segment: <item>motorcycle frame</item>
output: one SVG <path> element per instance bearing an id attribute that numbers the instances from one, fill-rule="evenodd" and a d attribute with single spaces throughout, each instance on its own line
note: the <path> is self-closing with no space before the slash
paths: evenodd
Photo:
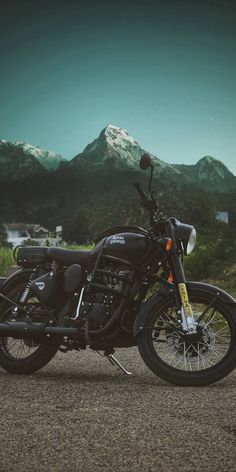
<path id="1" fill-rule="evenodd" d="M 102 338 L 104 344 L 111 341 L 115 342 L 117 335 L 122 336 L 130 337 L 130 341 L 134 346 L 136 343 L 133 337 L 133 328 L 129 331 L 125 326 L 126 314 L 130 304 L 136 295 L 136 312 L 132 323 L 134 327 L 135 318 L 139 311 L 150 287 L 157 281 L 166 286 L 174 286 L 170 284 L 164 279 L 156 274 L 165 263 L 168 263 L 174 276 L 174 285 L 186 282 L 179 252 L 174 240 L 173 226 L 170 220 L 165 220 L 155 233 L 149 231 L 149 237 L 152 241 L 151 248 L 139 268 L 120 258 L 106 255 L 106 249 L 103 245 L 98 255 L 92 274 L 92 278 L 84 288 L 86 287 L 85 293 L 89 293 L 94 288 L 102 291 L 121 295 L 121 302 L 119 306 L 115 311 L 110 319 L 102 328 L 95 330 L 89 330 L 89 334 L 90 338 L 97 342 Z M 133 280 L 126 280 L 125 276 L 117 274 L 114 276 L 126 283 L 121 293 L 111 288 L 96 283 L 96 274 L 101 273 L 108 275 L 115 275 L 98 267 L 103 257 L 109 261 L 119 265 L 125 266 L 133 272 Z M 16 276 L 21 277 L 27 272 L 30 277 L 34 271 L 34 278 L 37 278 L 37 274 L 48 271 L 50 265 L 43 263 L 37 263 L 36 267 L 29 269 L 17 271 Z M 174 243 L 169 253 L 160 252 L 155 245 L 157 237 L 170 237 Z M 10 283 L 10 279 L 5 287 L 3 285 L 3 299 L 4 297 L 4 290 Z M 8 299 L 15 306 L 20 307 L 15 301 Z M 180 298 L 177 294 L 177 304 L 181 304 Z M 56 270 L 62 270 L 61 266 Z M 116 328 L 114 332 L 114 325 Z"/>

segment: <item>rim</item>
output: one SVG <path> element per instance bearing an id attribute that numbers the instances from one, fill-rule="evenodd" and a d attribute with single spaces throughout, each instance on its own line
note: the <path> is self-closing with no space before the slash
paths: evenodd
<path id="1" fill-rule="evenodd" d="M 10 337 L 5 337 L 7 338 L 2 338 L 1 343 L 1 347 L 8 356 L 13 359 L 21 360 L 31 356 L 38 348 L 38 344 L 34 344 L 34 342 L 32 338 L 24 339 L 17 339 Z"/>
<path id="2" fill-rule="evenodd" d="M 22 360 L 27 358 L 31 356 L 36 352 L 40 345 L 33 340 L 34 339 L 29 337 L 21 339 L 17 339 L 13 337 L 5 337 L 0 339 L 0 348 L 7 356 L 13 360 Z M 13 305 L 8 305 L 4 311 L 1 317 L 1 321 L 9 321 L 17 318 L 16 312 L 13 309 Z M 32 312 L 37 313 L 38 309 L 40 312 L 40 305 L 38 301 L 34 296 L 28 299 L 26 306 L 31 309 Z M 17 300 L 19 297 L 19 291 L 16 298 Z"/>
<path id="3" fill-rule="evenodd" d="M 163 311 L 156 319 L 152 327 L 145 327 L 150 333 L 150 340 L 156 355 L 166 364 L 171 368 L 188 372 L 199 372 L 213 367 L 222 362 L 228 354 L 232 343 L 232 332 L 229 322 L 223 313 L 214 307 L 208 308 L 208 304 L 203 302 L 191 302 L 195 320 L 198 322 L 197 333 L 192 335 L 184 334 L 182 330 L 181 323 L 178 319 L 176 307 L 174 305 Z"/>

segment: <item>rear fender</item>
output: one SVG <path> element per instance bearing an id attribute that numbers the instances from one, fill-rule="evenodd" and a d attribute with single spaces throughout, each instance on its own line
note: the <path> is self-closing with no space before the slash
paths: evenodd
<path id="1" fill-rule="evenodd" d="M 164 299 L 167 299 L 175 294 L 176 288 L 173 284 L 172 286 L 162 289 L 151 297 L 145 302 L 143 303 L 135 321 L 133 331 L 134 336 L 136 336 L 143 331 L 142 330 L 146 318 L 150 311 L 152 311 L 154 307 L 158 307 L 162 303 Z M 215 296 L 219 299 L 222 304 L 226 304 L 228 309 L 232 314 L 236 316 L 236 300 L 229 294 L 223 290 L 215 286 L 209 284 L 198 282 L 186 282 L 187 289 L 193 291 L 200 291 L 204 292 L 209 295 Z"/>
<path id="2" fill-rule="evenodd" d="M 7 278 L 5 280 L 0 289 L 0 293 L 6 294 L 16 286 L 16 284 L 23 282 L 29 278 L 31 273 L 32 273 L 32 268 L 21 268 L 15 272 Z"/>

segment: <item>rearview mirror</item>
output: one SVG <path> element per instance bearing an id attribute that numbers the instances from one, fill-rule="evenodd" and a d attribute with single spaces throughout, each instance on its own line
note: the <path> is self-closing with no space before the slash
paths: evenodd
<path id="1" fill-rule="evenodd" d="M 144 153 L 140 159 L 140 163 L 139 161 L 140 168 L 143 170 L 145 170 L 149 167 L 153 167 L 153 165 L 151 157 L 148 153 Z"/>

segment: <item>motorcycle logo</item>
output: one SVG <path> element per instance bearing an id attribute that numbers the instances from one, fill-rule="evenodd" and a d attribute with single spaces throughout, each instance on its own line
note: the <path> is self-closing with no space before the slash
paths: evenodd
<path id="1" fill-rule="evenodd" d="M 35 282 L 35 284 L 40 291 L 44 290 L 45 286 L 45 283 L 43 282 Z"/>

